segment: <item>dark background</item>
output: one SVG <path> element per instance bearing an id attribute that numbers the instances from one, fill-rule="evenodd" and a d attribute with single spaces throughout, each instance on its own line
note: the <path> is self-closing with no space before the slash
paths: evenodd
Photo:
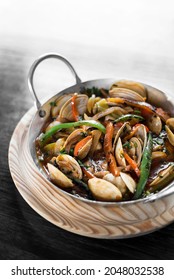
<path id="1" fill-rule="evenodd" d="M 39 12 L 39 1 L 31 1 L 24 7 L 23 1 L 18 1 L 18 6 L 13 7 L 13 1 L 8 0 L 0 4 L 0 33 L 1 37 L 0 44 L 0 259 L 174 259 L 174 223 L 160 230 L 144 236 L 120 240 L 108 240 L 87 238 L 67 232 L 51 224 L 32 210 L 18 192 L 11 178 L 8 165 L 8 149 L 11 136 L 20 118 L 34 105 L 27 86 L 27 75 L 32 62 L 40 55 L 46 52 L 57 52 L 67 57 L 74 66 L 82 80 L 113 77 L 118 78 L 127 78 L 142 81 L 168 92 L 174 96 L 174 62 L 173 17 L 170 9 L 159 5 L 156 11 L 156 17 L 142 0 L 144 7 L 140 8 L 137 1 L 133 1 L 134 5 L 129 15 L 130 9 L 124 11 L 123 6 L 119 6 L 122 14 L 117 14 L 117 24 L 115 30 L 109 19 L 113 14 L 112 8 L 105 14 L 104 8 L 100 11 L 99 22 L 94 22 L 88 26 L 90 19 L 86 20 L 81 15 L 81 28 L 77 31 L 73 31 L 78 25 L 77 20 L 71 23 L 72 17 L 67 19 L 70 24 L 69 30 L 66 25 L 64 34 L 58 27 L 58 19 L 52 19 L 50 24 L 51 14 L 47 17 L 41 16 Z M 46 62 L 38 70 L 35 82 L 38 94 L 43 97 L 51 93 L 55 94 L 59 90 L 72 85 L 73 81 L 67 69 L 60 63 Z M 95 6 L 91 16 L 94 21 L 97 6 Z M 122 16 L 127 17 L 126 24 L 122 26 Z M 79 37 L 84 27 L 86 34 L 86 41 L 84 33 Z M 108 41 L 102 45 L 103 35 Z M 45 16 L 47 6 L 42 6 Z M 33 14 L 27 17 L 27 11 Z M 57 24 L 56 31 L 53 23 Z M 143 22 L 136 22 L 141 18 Z M 129 21 L 133 16 L 133 22 Z M 161 28 L 160 22 L 164 22 Z M 49 30 L 53 30 L 50 36 Z M 49 1 L 44 1 L 48 5 Z M 57 1 L 53 1 L 55 6 Z M 114 37 L 114 40 L 108 39 Z"/>

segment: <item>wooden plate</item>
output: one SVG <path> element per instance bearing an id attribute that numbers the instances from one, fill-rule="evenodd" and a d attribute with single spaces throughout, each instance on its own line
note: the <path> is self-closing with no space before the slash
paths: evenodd
<path id="1" fill-rule="evenodd" d="M 33 116 L 35 112 L 35 108 L 33 106 L 23 117 L 18 124 L 12 136 L 9 148 L 9 164 L 11 175 L 16 186 L 21 195 L 32 208 L 43 217 L 57 226 L 71 232 L 85 236 L 99 238 L 124 238 L 137 236 L 154 231 L 168 224 L 174 220 L 174 194 L 164 197 L 164 198 L 151 203 L 147 203 L 139 202 L 122 204 L 104 203 L 97 203 L 83 200 L 69 195 L 55 186 L 42 175 L 34 163 L 29 150 L 28 143 L 28 129 Z"/>

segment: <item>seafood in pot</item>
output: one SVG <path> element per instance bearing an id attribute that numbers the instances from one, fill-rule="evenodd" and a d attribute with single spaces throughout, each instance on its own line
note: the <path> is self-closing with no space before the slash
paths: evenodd
<path id="1" fill-rule="evenodd" d="M 92 200 L 111 202 L 128 201 L 143 198 L 153 193 L 158 192 L 166 187 L 174 178 L 173 172 L 174 160 L 174 117 L 169 115 L 163 108 L 157 108 L 148 102 L 148 96 L 146 87 L 143 84 L 131 81 L 122 80 L 116 82 L 107 89 L 91 88 L 83 89 L 83 92 L 65 94 L 50 104 L 50 117 L 37 138 L 35 143 L 37 156 L 40 163 L 43 168 L 49 175 L 49 179 L 58 187 L 76 196 Z"/>

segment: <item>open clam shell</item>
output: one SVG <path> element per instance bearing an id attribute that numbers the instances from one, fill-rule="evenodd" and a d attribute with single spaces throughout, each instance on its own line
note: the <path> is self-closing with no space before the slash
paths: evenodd
<path id="1" fill-rule="evenodd" d="M 74 94 L 69 94 L 65 95 L 62 95 L 57 98 L 52 105 L 51 112 L 52 117 L 55 118 L 57 117 L 62 107 L 67 101 L 68 100 L 70 100 L 73 95 Z"/>
<path id="2" fill-rule="evenodd" d="M 173 178 L 174 180 L 174 163 L 171 164 L 163 170 L 159 172 L 155 179 L 151 182 L 149 186 L 150 186 L 150 188 L 154 191 L 159 190 L 165 186 L 167 184 L 172 181 Z"/>
<path id="3" fill-rule="evenodd" d="M 52 181 L 57 185 L 63 188 L 66 188 L 73 187 L 73 183 L 72 182 L 66 175 L 53 165 L 49 163 L 47 165 L 49 172 L 51 181 Z"/>
<path id="4" fill-rule="evenodd" d="M 71 99 L 68 99 L 67 101 L 62 107 L 59 114 L 59 120 L 62 122 L 74 121 L 74 118 L 72 110 L 72 106 Z M 84 94 L 78 94 L 76 99 L 75 104 L 77 108 L 79 115 L 83 115 L 87 110 L 87 108 L 88 96 Z"/>
<path id="5" fill-rule="evenodd" d="M 64 154 L 57 155 L 56 162 L 59 168 L 63 173 L 71 175 L 75 178 L 82 179 L 82 171 L 79 164 L 78 163 L 72 156 Z"/>
<path id="6" fill-rule="evenodd" d="M 133 137 L 129 140 L 130 146 L 129 153 L 131 156 L 136 162 L 139 167 L 141 161 L 142 155 L 142 146 L 138 138 L 137 137 Z"/>
<path id="7" fill-rule="evenodd" d="M 143 102 L 145 99 L 145 98 L 141 96 L 141 95 L 134 91 L 126 88 L 113 87 L 115 88 L 112 88 L 109 92 L 110 97 L 114 97 L 125 98 L 137 101 L 139 101 Z"/>
<path id="8" fill-rule="evenodd" d="M 150 130 L 158 135 L 159 135 L 162 129 L 162 123 L 161 119 L 158 115 L 154 114 L 149 118 L 147 119 L 147 123 L 148 127 Z"/>
<path id="9" fill-rule="evenodd" d="M 109 89 L 113 90 L 111 89 L 118 88 L 124 88 L 129 89 L 137 93 L 143 97 L 146 97 L 147 96 L 147 92 L 146 87 L 142 84 L 141 83 L 129 80 L 120 80 L 116 82 L 111 86 L 112 87 Z"/>
<path id="10" fill-rule="evenodd" d="M 174 146 L 174 134 L 168 126 L 166 124 L 165 128 L 167 133 L 167 137 L 169 141 L 171 144 L 172 145 Z"/>

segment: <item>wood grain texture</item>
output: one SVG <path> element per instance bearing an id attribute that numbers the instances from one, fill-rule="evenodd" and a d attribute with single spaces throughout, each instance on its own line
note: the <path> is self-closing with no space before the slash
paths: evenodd
<path id="1" fill-rule="evenodd" d="M 155 201 L 151 203 L 135 202 L 137 203 L 124 203 L 120 205 L 117 203 L 98 203 L 85 201 L 69 195 L 56 187 L 41 174 L 34 163 L 30 153 L 28 141 L 29 133 L 29 127 L 36 109 L 32 108 L 21 120 L 14 131 L 10 144 L 9 151 L 9 164 L 12 177 L 20 193 L 30 206 L 43 217 L 52 223 L 68 231 L 85 236 L 99 238 L 120 238 L 133 237 L 154 231 L 168 224 L 174 220 L 174 193 Z"/>

